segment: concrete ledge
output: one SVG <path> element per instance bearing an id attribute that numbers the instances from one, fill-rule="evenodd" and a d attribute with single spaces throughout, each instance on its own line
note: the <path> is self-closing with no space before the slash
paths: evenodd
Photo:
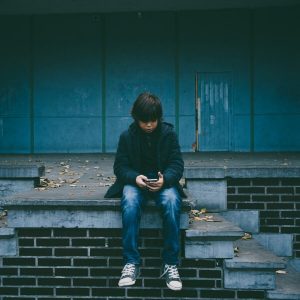
<path id="1" fill-rule="evenodd" d="M 213 217 L 214 222 L 198 221 L 194 221 L 190 226 L 188 230 L 186 230 L 186 237 L 188 238 L 215 239 L 229 240 L 233 241 L 238 239 L 242 237 L 244 232 L 241 229 L 225 219 L 218 214 L 207 214 Z"/>
<path id="2" fill-rule="evenodd" d="M 15 237 L 15 230 L 12 228 L 0 228 L 0 256 L 15 256 L 17 253 L 17 241 Z"/>
<path id="3" fill-rule="evenodd" d="M 39 181 L 39 177 L 43 176 L 45 173 L 45 166 L 30 166 L 8 165 L 0 165 L 0 197 L 5 197 L 17 193 L 22 192 L 26 192 L 31 190 L 35 187 L 37 182 Z"/>
<path id="4" fill-rule="evenodd" d="M 226 210 L 227 206 L 227 184 L 226 180 L 214 179 L 216 180 L 204 179 L 200 179 L 196 180 L 187 180 L 187 189 L 190 195 L 192 196 L 195 208 L 199 209 L 204 208 L 211 212 L 218 212 Z"/>
<path id="5" fill-rule="evenodd" d="M 231 289 L 245 289 L 249 290 L 256 289 L 263 289 L 267 290 L 274 289 L 276 284 L 275 283 L 275 273 L 266 270 L 256 271 L 250 270 L 244 271 L 225 269 L 224 272 L 224 287 Z"/>
<path id="6" fill-rule="evenodd" d="M 285 261 L 266 250 L 257 242 L 254 240 L 239 240 L 236 244 L 239 248 L 238 256 L 231 259 L 225 259 L 224 268 L 224 287 L 227 288 L 250 289 L 264 289 L 269 290 L 275 288 L 275 271 L 286 267 Z"/>
<path id="7" fill-rule="evenodd" d="M 260 226 L 259 212 L 257 211 L 243 210 L 236 210 L 232 211 L 225 211 L 220 213 L 223 217 L 242 229 L 246 232 L 257 233 L 259 232 Z"/>
<path id="8" fill-rule="evenodd" d="M 233 258 L 229 260 L 225 260 L 225 264 L 226 268 L 235 269 L 267 269 L 271 270 L 271 269 L 275 270 L 285 268 L 286 264 L 284 260 L 276 256 L 269 251 L 264 249 L 263 246 L 253 239 L 248 240 L 240 240 L 236 242 L 236 246 L 239 248 L 239 252 L 238 256 Z"/>
<path id="9" fill-rule="evenodd" d="M 29 179 L 24 179 L 18 178 L 20 179 L 0 179 L 0 197 L 5 197 L 18 193 L 30 191 L 36 186 L 36 180 L 35 178 Z"/>
<path id="10" fill-rule="evenodd" d="M 4 239 L 14 237 L 15 235 L 15 230 L 12 228 L 0 228 L 0 239 Z"/>
<path id="11" fill-rule="evenodd" d="M 213 214 L 213 220 L 218 222 L 195 221 L 189 228 L 186 232 L 185 247 L 185 258 L 232 258 L 234 254 L 233 248 L 233 241 L 239 239 L 243 235 L 243 231 L 217 214 Z"/>
<path id="12" fill-rule="evenodd" d="M 267 291 L 267 299 L 270 300 L 276 299 L 285 300 L 299 300 L 300 298 L 300 273 L 295 271 L 293 268 L 289 267 L 287 269 L 287 273 L 285 274 L 276 274 L 276 288 L 275 290 Z"/>
<path id="13" fill-rule="evenodd" d="M 0 165 L 0 178 L 12 179 L 27 178 L 27 179 L 32 178 L 37 178 L 45 175 L 45 168 L 44 166 L 40 166 L 32 165 L 34 166 L 8 165 Z"/>
<path id="14" fill-rule="evenodd" d="M 291 234 L 285 234 L 265 233 L 259 233 L 261 234 L 256 234 L 252 236 L 262 245 L 267 249 L 269 250 L 278 256 L 285 257 L 291 257 L 293 254 L 293 235 Z"/>
<path id="15" fill-rule="evenodd" d="M 44 199 L 39 201 L 37 200 L 9 200 L 0 200 L 0 206 L 8 210 L 7 221 L 8 226 L 15 228 L 20 228 L 47 227 L 52 228 L 59 227 L 74 228 L 78 227 L 85 228 L 122 228 L 122 222 L 119 199 L 91 200 L 48 200 Z M 162 228 L 162 222 L 159 209 L 155 206 L 154 202 L 150 202 L 145 208 L 141 220 L 141 228 Z M 184 201 L 181 214 L 181 228 L 185 230 L 188 226 L 189 220 L 188 212 L 190 208 L 188 201 Z"/>
<path id="16" fill-rule="evenodd" d="M 300 167 L 243 167 L 239 168 L 231 167 L 226 168 L 216 167 L 185 167 L 184 176 L 187 180 L 192 179 L 221 179 L 229 177 L 232 178 L 293 178 L 300 177 Z"/>

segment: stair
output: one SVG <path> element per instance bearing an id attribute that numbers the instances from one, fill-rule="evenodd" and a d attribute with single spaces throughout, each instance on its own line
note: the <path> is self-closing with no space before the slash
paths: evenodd
<path id="1" fill-rule="evenodd" d="M 224 287 L 230 289 L 245 289 L 249 290 L 253 289 L 257 290 L 262 289 L 266 290 L 275 289 L 276 284 L 275 279 L 277 270 L 286 268 L 286 262 L 281 258 L 276 256 L 270 251 L 265 249 L 259 242 L 252 238 L 245 240 L 240 238 L 245 234 L 241 228 L 224 218 L 219 214 L 214 213 L 205 215 L 211 221 L 205 221 L 205 216 L 202 221 L 193 221 L 186 231 L 185 248 L 185 257 L 197 259 L 216 258 L 224 258 Z M 238 249 L 238 253 L 234 256 L 234 248 Z"/>
<path id="2" fill-rule="evenodd" d="M 81 193 L 73 194 L 74 198 L 69 200 L 65 199 L 67 192 L 62 196 L 61 193 L 64 189 L 60 189 L 58 197 L 57 191 L 46 193 L 39 193 L 35 191 L 20 194 L 0 199 L 0 206 L 8 210 L 7 222 L 9 227 L 16 228 L 36 228 L 40 227 L 49 228 L 61 227 L 70 228 L 78 227 L 87 228 L 122 228 L 122 223 L 120 203 L 120 199 L 104 199 L 104 190 L 99 189 L 93 196 L 93 198 L 85 193 Z M 148 201 L 142 217 L 140 228 L 162 228 L 162 222 L 159 209 L 154 202 Z M 185 230 L 188 226 L 188 213 L 191 209 L 188 201 L 184 200 L 182 203 L 182 208 L 180 216 L 180 228 Z"/>
<path id="3" fill-rule="evenodd" d="M 281 300 L 287 299 L 289 300 L 300 299 L 300 287 L 299 289 L 300 281 L 300 273 L 295 270 L 292 266 L 288 265 L 287 269 L 286 270 L 287 274 L 276 274 L 276 289 L 268 291 L 267 294 L 267 299 L 270 300 L 280 299 Z"/>
<path id="4" fill-rule="evenodd" d="M 15 230 L 12 228 L 0 228 L 0 245 L 1 243 L 0 252 L 0 256 L 15 256 L 17 253 L 17 241 L 15 237 Z"/>
<path id="5" fill-rule="evenodd" d="M 208 211 L 215 213 L 213 218 L 220 222 L 209 222 L 201 221 L 192 223 L 186 232 L 185 251 L 185 256 L 189 258 L 213 258 L 224 259 L 223 267 L 224 287 L 228 289 L 239 289 L 246 293 L 251 290 L 266 290 L 267 300 L 276 299 L 300 299 L 300 272 L 287 264 L 287 258 L 291 258 L 293 254 L 293 234 L 265 233 L 259 233 L 260 225 L 259 212 L 254 210 L 227 210 L 227 178 L 267 178 L 298 177 L 297 173 L 290 174 L 290 170 L 258 167 L 235 168 L 211 167 L 203 167 L 191 166 L 184 169 L 187 190 L 192 196 L 195 210 L 204 208 Z M 251 233 L 252 238 L 247 240 L 238 239 L 245 232 Z M 287 274 L 279 274 L 275 271 L 287 268 Z M 239 251 L 234 257 L 233 252 L 234 247 L 238 247 Z M 299 267 L 299 261 L 293 264 Z"/>
<path id="6" fill-rule="evenodd" d="M 243 236 L 243 232 L 241 229 L 225 219 L 219 214 L 209 214 L 209 217 L 211 217 L 210 221 L 194 221 L 186 231 L 185 248 L 185 256 L 188 258 L 232 258 L 234 255 L 234 251 L 233 242 Z"/>
<path id="7" fill-rule="evenodd" d="M 291 257 L 293 254 L 293 236 L 292 234 L 274 233 L 260 233 L 258 234 L 254 234 L 253 237 L 263 246 L 267 249 L 274 253 L 276 255 L 282 257 Z"/>
<path id="8" fill-rule="evenodd" d="M 254 289 L 275 289 L 275 271 L 286 268 L 286 264 L 283 259 L 276 256 L 269 251 L 263 248 L 263 246 L 253 239 L 247 240 L 240 240 L 235 243 L 235 245 L 239 250 L 238 255 L 232 259 L 225 259 L 224 264 L 224 284 L 225 288 Z"/>
<path id="9" fill-rule="evenodd" d="M 26 192 L 31 190 L 39 183 L 40 177 L 45 175 L 45 166 L 27 165 L 0 165 L 0 197 L 5 197 L 11 195 L 15 193 Z"/>

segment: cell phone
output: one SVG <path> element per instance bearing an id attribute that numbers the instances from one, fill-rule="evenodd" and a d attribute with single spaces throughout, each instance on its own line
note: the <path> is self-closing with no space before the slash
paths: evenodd
<path id="1" fill-rule="evenodd" d="M 153 178 L 151 179 L 147 179 L 146 182 L 149 183 L 157 182 L 159 180 L 154 178 Z"/>

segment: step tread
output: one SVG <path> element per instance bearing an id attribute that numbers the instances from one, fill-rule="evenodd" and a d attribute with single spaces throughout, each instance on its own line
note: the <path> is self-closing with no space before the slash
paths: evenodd
<path id="1" fill-rule="evenodd" d="M 5 228 L 0 228 L 0 239 L 4 239 L 11 238 L 15 237 L 15 232 L 14 228 L 7 228 L 3 227 Z"/>
<path id="2" fill-rule="evenodd" d="M 225 265 L 227 268 L 250 269 L 272 269 L 276 270 L 278 269 L 282 269 L 286 267 L 286 263 L 282 258 L 278 257 L 271 252 L 263 248 L 263 246 L 253 239 L 243 240 L 241 239 L 235 242 L 235 246 L 239 248 L 238 256 L 231 259 L 225 259 Z"/>
<path id="3" fill-rule="evenodd" d="M 45 166 L 29 165 L 0 165 L 0 178 L 3 179 L 7 178 L 8 179 L 22 179 L 27 178 L 25 179 L 31 178 L 35 178 L 40 177 L 45 175 Z"/>
<path id="4" fill-rule="evenodd" d="M 0 199 L 0 206 L 5 208 L 30 207 L 35 207 L 33 208 L 42 207 L 46 208 L 49 207 L 73 207 L 79 209 L 92 207 L 101 210 L 111 208 L 120 209 L 120 198 L 108 199 L 104 198 L 104 195 L 107 189 L 108 188 L 98 188 L 98 190 L 92 193 L 88 191 L 81 190 L 77 190 L 73 194 L 67 193 L 63 193 L 66 189 L 54 189 L 50 191 L 45 192 L 31 191 L 23 193 L 17 194 Z M 182 204 L 182 211 L 184 212 L 189 211 L 191 207 L 189 199 L 183 199 Z M 157 207 L 154 201 L 147 201 L 146 207 L 153 208 Z"/>
<path id="5" fill-rule="evenodd" d="M 190 224 L 189 228 L 186 232 L 186 237 L 190 238 L 205 237 L 222 237 L 222 239 L 227 240 L 231 238 L 235 240 L 243 236 L 244 231 L 240 228 L 224 218 L 219 214 L 214 213 L 210 213 L 205 216 L 212 216 L 212 222 L 204 221 L 195 221 Z"/>
<path id="6" fill-rule="evenodd" d="M 267 292 L 268 298 L 269 299 L 287 299 L 291 300 L 296 299 L 300 299 L 300 272 L 298 272 L 294 269 L 292 267 L 288 266 L 286 270 L 288 272 L 285 274 L 276 274 L 276 289 Z"/>

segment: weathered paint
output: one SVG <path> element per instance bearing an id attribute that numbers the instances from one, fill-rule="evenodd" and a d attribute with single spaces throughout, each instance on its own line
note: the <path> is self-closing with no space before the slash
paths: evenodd
<path id="1" fill-rule="evenodd" d="M 197 151 L 230 151 L 230 126 L 231 116 L 230 109 L 231 103 L 230 99 L 231 89 L 231 74 L 229 73 L 211 72 L 213 73 L 198 73 L 197 76 L 198 93 L 197 98 L 198 113 L 197 117 L 198 121 L 199 134 Z"/>
<path id="2" fill-rule="evenodd" d="M 227 121 L 211 134 L 217 137 L 213 147 L 200 147 L 200 151 L 299 151 L 300 147 L 300 109 L 298 76 L 300 68 L 300 8 L 270 8 L 251 11 L 245 9 L 233 10 L 210 10 L 183 12 L 115 13 L 100 15 L 91 14 L 23 16 L 0 16 L 0 35 L 1 39 L 0 58 L 0 153 L 92 152 L 115 152 L 118 135 L 131 123 L 130 110 L 131 104 L 140 92 L 150 90 L 161 97 L 165 111 L 165 119 L 175 124 L 183 151 L 191 151 L 196 140 L 195 115 L 196 83 L 195 79 L 197 74 L 215 73 L 230 74 L 231 87 L 229 91 L 228 114 L 224 111 L 218 118 L 225 116 Z M 202 124 L 204 128 L 209 121 Z"/>

